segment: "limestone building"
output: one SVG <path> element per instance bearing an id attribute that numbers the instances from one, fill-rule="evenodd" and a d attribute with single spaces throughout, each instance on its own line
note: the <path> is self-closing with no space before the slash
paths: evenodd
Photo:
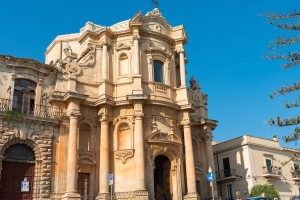
<path id="1" fill-rule="evenodd" d="M 219 143 L 213 145 L 214 156 L 216 167 L 218 193 L 222 199 L 226 199 L 231 200 L 236 199 L 238 191 L 243 199 L 249 198 L 251 189 L 254 185 L 261 184 L 269 184 L 274 185 L 275 189 L 279 191 L 280 199 L 285 200 L 290 200 L 293 195 L 300 195 L 300 172 L 299 168 L 300 164 L 300 160 L 294 157 L 294 153 L 299 155 L 299 150 L 281 147 L 276 136 L 274 136 L 272 140 L 246 135 Z"/>
<path id="2" fill-rule="evenodd" d="M 214 169 L 213 153 L 211 143 L 212 131 L 216 126 L 217 121 L 208 118 L 207 109 L 207 96 L 201 92 L 199 85 L 193 77 L 190 81 L 190 87 L 186 83 L 185 51 L 184 46 L 187 42 L 186 32 L 183 26 L 172 27 L 156 8 L 144 16 L 139 12 L 131 19 L 106 27 L 88 22 L 78 33 L 58 36 L 48 47 L 45 53 L 46 65 L 30 59 L 17 58 L 10 56 L 0 56 L 0 158 L 1 180 L 0 199 L 108 199 L 111 187 L 114 199 L 208 199 L 212 196 L 206 176 L 209 165 Z M 113 186 L 109 185 L 109 174 L 113 174 Z M 217 197 L 216 189 L 212 194 Z"/>

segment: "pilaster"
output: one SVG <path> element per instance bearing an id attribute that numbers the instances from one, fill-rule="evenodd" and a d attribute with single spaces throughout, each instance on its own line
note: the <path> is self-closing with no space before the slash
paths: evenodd
<path id="1" fill-rule="evenodd" d="M 184 133 L 185 151 L 186 163 L 186 167 L 187 187 L 187 195 L 185 195 L 184 199 L 199 199 L 199 195 L 197 193 L 196 186 L 195 167 L 193 151 L 192 144 L 191 125 L 189 122 L 185 122 L 183 125 Z"/>
<path id="2" fill-rule="evenodd" d="M 144 141 L 143 120 L 144 115 L 143 112 L 143 106 L 142 108 L 143 101 L 141 100 L 135 100 L 134 103 L 134 140 L 135 156 L 135 160 L 136 166 L 135 164 L 136 170 L 135 168 L 136 176 L 136 181 L 135 196 L 141 196 L 141 198 L 142 199 L 145 199 L 145 196 L 147 197 L 146 199 L 148 199 L 148 193 L 146 189 L 146 185 L 145 181 L 146 177 L 145 170 L 145 156 Z M 136 197 L 138 199 L 140 199 L 140 198 Z"/>
<path id="3" fill-rule="evenodd" d="M 205 132 L 204 139 L 205 137 L 205 142 L 207 157 L 207 163 L 210 168 L 211 166 L 212 172 L 215 172 L 214 157 L 213 158 L 212 141 L 212 134 L 211 127 L 207 125 L 204 125 L 203 128 Z M 213 194 L 215 198 L 215 200 L 218 196 L 217 191 L 216 179 L 215 181 L 214 179 L 213 184 L 214 189 Z"/>
<path id="4" fill-rule="evenodd" d="M 133 80 L 134 88 L 132 92 L 134 94 L 141 94 L 143 93 L 142 84 L 142 78 L 140 70 L 140 57 L 139 40 L 140 38 L 138 29 L 134 29 L 133 32 L 133 37 L 134 55 L 134 71 Z"/>

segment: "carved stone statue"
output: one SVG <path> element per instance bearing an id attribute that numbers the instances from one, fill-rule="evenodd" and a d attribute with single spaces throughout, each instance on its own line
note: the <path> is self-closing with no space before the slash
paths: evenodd
<path id="1" fill-rule="evenodd" d="M 200 89 L 199 82 L 197 83 L 194 77 L 191 77 L 189 81 L 190 85 L 190 88 L 193 90 L 199 90 Z"/>

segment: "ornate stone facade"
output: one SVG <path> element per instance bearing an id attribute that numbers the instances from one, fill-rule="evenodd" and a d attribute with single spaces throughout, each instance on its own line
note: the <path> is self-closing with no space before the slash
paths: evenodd
<path id="1" fill-rule="evenodd" d="M 190 80 L 190 88 L 186 84 L 186 64 L 184 46 L 187 40 L 183 26 L 172 27 L 156 8 L 144 16 L 139 12 L 132 18 L 109 27 L 105 27 L 88 22 L 78 33 L 59 36 L 50 44 L 46 51 L 46 65 L 32 60 L 4 56 L 0 56 L 0 89 L 7 92 L 0 94 L 0 159 L 4 162 L 22 163 L 23 159 L 15 160 L 4 156 L 7 149 L 17 149 L 13 144 L 22 144 L 31 149 L 35 156 L 34 164 L 27 160 L 34 169 L 32 188 L 32 199 L 108 199 L 110 191 L 109 174 L 114 173 L 112 190 L 114 199 L 211 199 L 209 184 L 206 179 L 206 174 L 209 167 L 214 168 L 211 142 L 212 130 L 216 127 L 217 121 L 209 119 L 207 113 L 207 96 L 201 92 L 199 84 L 194 78 Z M 217 191 L 213 195 L 217 198 Z M 25 176 L 23 181 L 28 181 Z"/>

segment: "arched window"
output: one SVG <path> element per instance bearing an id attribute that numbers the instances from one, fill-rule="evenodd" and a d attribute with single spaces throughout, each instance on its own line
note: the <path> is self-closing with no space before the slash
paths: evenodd
<path id="1" fill-rule="evenodd" d="M 154 60 L 153 62 L 154 72 L 154 82 L 164 83 L 162 82 L 164 82 L 163 75 L 163 67 L 164 63 L 158 60 Z"/>
<path id="2" fill-rule="evenodd" d="M 128 57 L 126 53 L 122 53 L 121 55 L 120 53 L 119 60 L 119 75 L 121 76 L 128 75 L 129 73 L 128 58 Z"/>
<path id="3" fill-rule="evenodd" d="M 37 83 L 30 80 L 22 79 L 17 79 L 16 78 L 14 87 L 13 104 L 13 108 L 18 111 L 20 112 L 24 112 L 33 111 L 35 102 L 35 96 Z"/>

